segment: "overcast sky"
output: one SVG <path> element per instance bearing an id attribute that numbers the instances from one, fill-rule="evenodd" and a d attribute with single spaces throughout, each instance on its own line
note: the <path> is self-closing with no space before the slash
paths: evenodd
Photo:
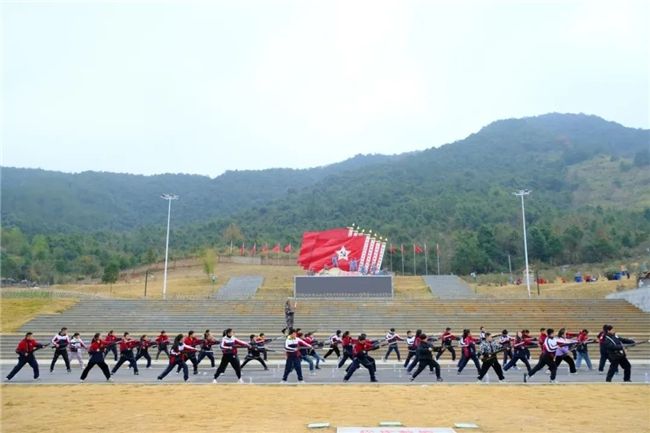
<path id="1" fill-rule="evenodd" d="M 463 138 L 494 120 L 556 112 L 580 112 L 595 114 L 631 127 L 649 128 L 650 2 L 606 1 L 377 1 L 261 1 L 187 2 L 53 2 L 15 1 L 2 4 L 2 165 L 72 171 L 97 170 L 149 174 L 166 172 L 217 175 L 227 170 L 278 167 L 302 168 L 336 162 L 359 153 L 398 153 L 440 145 Z"/>

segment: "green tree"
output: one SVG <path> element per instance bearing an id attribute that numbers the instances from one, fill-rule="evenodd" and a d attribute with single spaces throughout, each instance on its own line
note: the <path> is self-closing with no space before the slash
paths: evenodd
<path id="1" fill-rule="evenodd" d="M 102 283 L 114 283 L 118 280 L 119 274 L 119 265 L 116 261 L 111 261 L 105 268 L 102 277 Z"/>
<path id="2" fill-rule="evenodd" d="M 209 279 L 214 274 L 214 270 L 216 261 L 216 255 L 214 249 L 210 248 L 206 248 L 201 255 L 201 260 L 204 272 L 205 272 Z"/>

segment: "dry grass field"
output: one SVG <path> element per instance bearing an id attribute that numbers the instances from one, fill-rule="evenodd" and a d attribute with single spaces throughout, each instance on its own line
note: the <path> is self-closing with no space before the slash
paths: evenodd
<path id="1" fill-rule="evenodd" d="M 44 314 L 59 313 L 75 304 L 77 301 L 72 299 L 28 298 L 10 299 L 12 298 L 2 298 L 0 301 L 0 332 L 7 333 L 15 332 L 25 323 L 40 314 Z"/>
<path id="2" fill-rule="evenodd" d="M 596 299 L 602 299 L 608 294 L 616 292 L 618 287 L 624 290 L 630 290 L 636 287 L 634 279 L 619 281 L 611 281 L 603 280 L 592 283 L 577 283 L 573 282 L 544 284 L 540 284 L 540 296 L 537 295 L 537 286 L 531 281 L 531 293 L 533 297 L 546 298 Z M 527 298 L 527 289 L 525 284 L 521 285 L 506 285 L 502 286 L 478 285 L 472 284 L 473 289 L 481 296 L 491 298 Z"/>
<path id="3" fill-rule="evenodd" d="M 322 421 L 330 422 L 333 428 L 319 431 L 334 432 L 336 426 L 377 426 L 381 420 L 399 420 L 407 426 L 429 426 L 450 427 L 457 422 L 474 422 L 480 426 L 479 432 L 524 432 L 529 433 L 572 432 L 599 433 L 628 432 L 641 433 L 650 431 L 650 387 L 646 385 L 605 385 L 516 386 L 498 385 L 367 386 L 362 385 L 292 386 L 207 385 L 203 386 L 171 385 L 97 385 L 48 386 L 44 385 L 12 386 L 3 385 L 0 389 L 2 397 L 1 429 L 3 433 L 124 431 L 145 432 L 272 432 L 284 433 L 307 432 L 306 423 Z"/>

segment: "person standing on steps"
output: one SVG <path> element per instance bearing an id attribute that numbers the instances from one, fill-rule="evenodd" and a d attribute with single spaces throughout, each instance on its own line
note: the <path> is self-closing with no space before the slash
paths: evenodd
<path id="1" fill-rule="evenodd" d="M 294 328 L 295 309 L 297 306 L 297 301 L 295 301 L 292 306 L 290 298 L 286 300 L 284 307 L 285 323 L 286 327 L 282 329 L 281 333 L 284 335 L 287 330 Z"/>

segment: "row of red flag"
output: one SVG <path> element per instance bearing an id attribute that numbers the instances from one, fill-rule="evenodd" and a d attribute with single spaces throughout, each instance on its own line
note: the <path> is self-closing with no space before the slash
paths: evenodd
<path id="1" fill-rule="evenodd" d="M 270 249 L 268 244 L 263 244 L 259 249 L 259 253 L 266 254 L 270 252 L 276 253 L 280 253 L 282 251 L 286 253 L 291 253 L 293 250 L 291 243 L 288 244 L 281 248 L 281 244 L 278 243 Z M 247 249 L 243 241 L 239 249 L 240 255 L 243 256 L 249 253 L 254 256 L 258 253 L 258 248 L 256 243 L 254 243 L 250 250 Z M 231 252 L 232 254 L 233 246 L 231 242 Z"/>

